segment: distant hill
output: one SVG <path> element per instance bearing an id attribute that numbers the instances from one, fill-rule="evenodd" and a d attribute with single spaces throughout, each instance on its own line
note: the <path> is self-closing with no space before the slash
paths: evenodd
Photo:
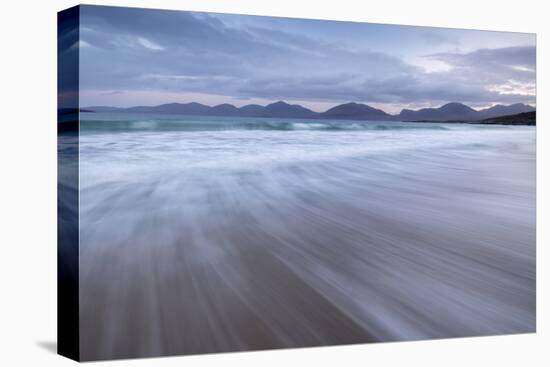
<path id="1" fill-rule="evenodd" d="M 316 112 L 297 104 L 290 104 L 283 101 L 280 101 L 264 106 L 256 104 L 245 105 L 239 108 L 231 104 L 222 104 L 211 107 L 206 105 L 194 102 L 188 103 L 172 103 L 155 106 L 138 106 L 126 108 L 122 108 L 103 106 L 84 107 L 84 111 L 106 112 L 173 114 L 204 116 L 228 116 L 257 117 L 290 118 L 378 121 L 438 122 L 467 122 L 484 120 L 500 116 L 506 116 L 535 111 L 533 107 L 525 104 L 497 105 L 481 110 L 476 110 L 462 103 L 452 102 L 437 108 L 425 108 L 418 110 L 403 109 L 399 114 L 395 115 L 388 114 L 382 110 L 363 104 L 351 102 L 335 106 L 322 113 Z"/>
<path id="2" fill-rule="evenodd" d="M 139 106 L 121 109 L 117 112 L 138 113 L 147 113 L 170 114 L 193 115 L 201 115 L 210 114 L 212 107 L 201 104 L 194 102 L 182 104 L 180 103 L 174 103 L 164 104 L 156 106 Z"/>
<path id="3" fill-rule="evenodd" d="M 492 107 L 485 109 L 479 111 L 483 116 L 486 119 L 501 116 L 506 116 L 535 111 L 535 109 L 531 106 L 520 103 L 509 105 L 496 105 Z"/>
<path id="4" fill-rule="evenodd" d="M 530 112 L 526 112 L 512 115 L 496 117 L 489 118 L 478 121 L 478 123 L 485 124 L 492 124 L 515 125 L 536 125 L 536 111 L 532 111 Z"/>
<path id="5" fill-rule="evenodd" d="M 319 115 L 325 118 L 341 119 L 350 120 L 390 120 L 395 119 L 395 117 L 379 109 L 374 108 L 365 104 L 361 104 L 350 102 L 351 103 L 342 104 L 334 107 Z"/>
<path id="6" fill-rule="evenodd" d="M 313 118 L 318 117 L 319 114 L 299 105 L 295 104 L 291 105 L 285 102 L 281 101 L 266 105 L 261 115 L 263 117 L 302 118 Z"/>
<path id="7" fill-rule="evenodd" d="M 438 108 L 426 108 L 415 111 L 405 109 L 397 116 L 400 120 L 405 121 L 444 122 L 461 122 L 476 121 L 500 116 L 504 116 L 521 113 L 534 111 L 535 109 L 531 106 L 523 104 L 503 105 L 498 105 L 485 109 L 477 111 L 461 103 L 453 102 L 444 105 Z"/>
<path id="8" fill-rule="evenodd" d="M 409 110 L 402 110 L 398 117 L 401 121 L 455 121 L 459 120 L 463 121 L 476 120 L 480 118 L 479 112 L 461 103 L 453 102 L 444 105 L 438 108 L 426 108 L 415 111 Z"/>
<path id="9" fill-rule="evenodd" d="M 210 110 L 213 114 L 223 116 L 232 116 L 239 115 L 239 109 L 233 105 L 229 104 L 221 104 L 210 108 L 212 109 Z"/>
<path id="10" fill-rule="evenodd" d="M 265 107 L 260 105 L 254 104 L 249 104 L 239 108 L 239 112 L 241 116 L 250 117 L 256 117 L 261 116 L 265 108 Z"/>

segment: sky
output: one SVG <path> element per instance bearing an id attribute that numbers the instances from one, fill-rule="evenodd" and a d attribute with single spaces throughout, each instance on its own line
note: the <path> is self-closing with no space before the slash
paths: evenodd
<path id="1" fill-rule="evenodd" d="M 78 45 L 80 53 L 80 106 L 113 106 L 124 107 L 179 102 L 196 102 L 212 105 L 230 103 L 239 106 L 254 103 L 263 105 L 281 100 L 302 105 L 319 112 L 341 103 L 352 102 L 365 103 L 394 114 L 405 108 L 435 107 L 450 102 L 461 102 L 478 109 L 497 104 L 525 103 L 535 105 L 535 34 L 373 24 L 353 22 L 315 20 L 111 7 L 81 6 L 80 39 Z"/>

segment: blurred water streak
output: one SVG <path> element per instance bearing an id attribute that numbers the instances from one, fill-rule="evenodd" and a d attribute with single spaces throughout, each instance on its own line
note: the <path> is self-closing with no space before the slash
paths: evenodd
<path id="1" fill-rule="evenodd" d="M 88 359 L 202 353 L 277 348 L 531 332 L 535 329 L 535 128 L 515 127 L 485 128 L 439 124 L 440 129 L 383 129 L 338 131 L 306 130 L 149 131 L 88 133 L 81 136 L 80 265 L 82 357 Z"/>

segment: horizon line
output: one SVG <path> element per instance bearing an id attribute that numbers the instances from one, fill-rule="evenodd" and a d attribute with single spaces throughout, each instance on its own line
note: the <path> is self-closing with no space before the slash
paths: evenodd
<path id="1" fill-rule="evenodd" d="M 478 109 L 474 108 L 463 102 L 452 101 L 444 103 L 436 107 L 423 107 L 416 109 L 403 108 L 397 113 L 389 113 L 381 108 L 373 107 L 366 103 L 357 102 L 351 101 L 333 105 L 333 106 L 321 112 L 316 111 L 297 103 L 290 103 L 281 99 L 264 105 L 256 103 L 251 103 L 238 107 L 231 103 L 223 103 L 211 105 L 193 101 L 187 102 L 169 102 L 152 105 L 136 105 L 125 107 L 102 105 L 79 106 L 79 109 L 96 108 L 131 109 L 129 108 L 144 107 L 157 107 L 167 105 L 172 105 L 176 104 L 181 105 L 197 104 L 205 107 L 212 108 L 225 105 L 229 105 L 235 107 L 237 110 L 247 106 L 257 106 L 264 107 L 279 103 L 283 103 L 292 106 L 299 106 L 312 112 L 320 114 L 325 113 L 331 109 L 343 105 L 352 104 L 363 105 L 383 112 L 392 116 L 396 116 L 405 110 L 414 111 L 419 111 L 425 109 L 437 109 L 450 104 L 461 104 L 477 112 L 483 111 L 483 110 L 497 106 L 503 106 L 522 105 L 530 107 L 536 110 L 536 104 L 523 103 L 521 102 L 508 104 L 496 103 L 489 107 L 485 107 Z"/>

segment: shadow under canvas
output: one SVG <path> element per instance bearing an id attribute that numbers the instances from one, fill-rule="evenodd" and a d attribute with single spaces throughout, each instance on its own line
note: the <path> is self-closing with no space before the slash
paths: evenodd
<path id="1" fill-rule="evenodd" d="M 37 340 L 36 345 L 47 351 L 51 353 L 57 354 L 57 342 L 55 341 L 38 341 Z"/>

